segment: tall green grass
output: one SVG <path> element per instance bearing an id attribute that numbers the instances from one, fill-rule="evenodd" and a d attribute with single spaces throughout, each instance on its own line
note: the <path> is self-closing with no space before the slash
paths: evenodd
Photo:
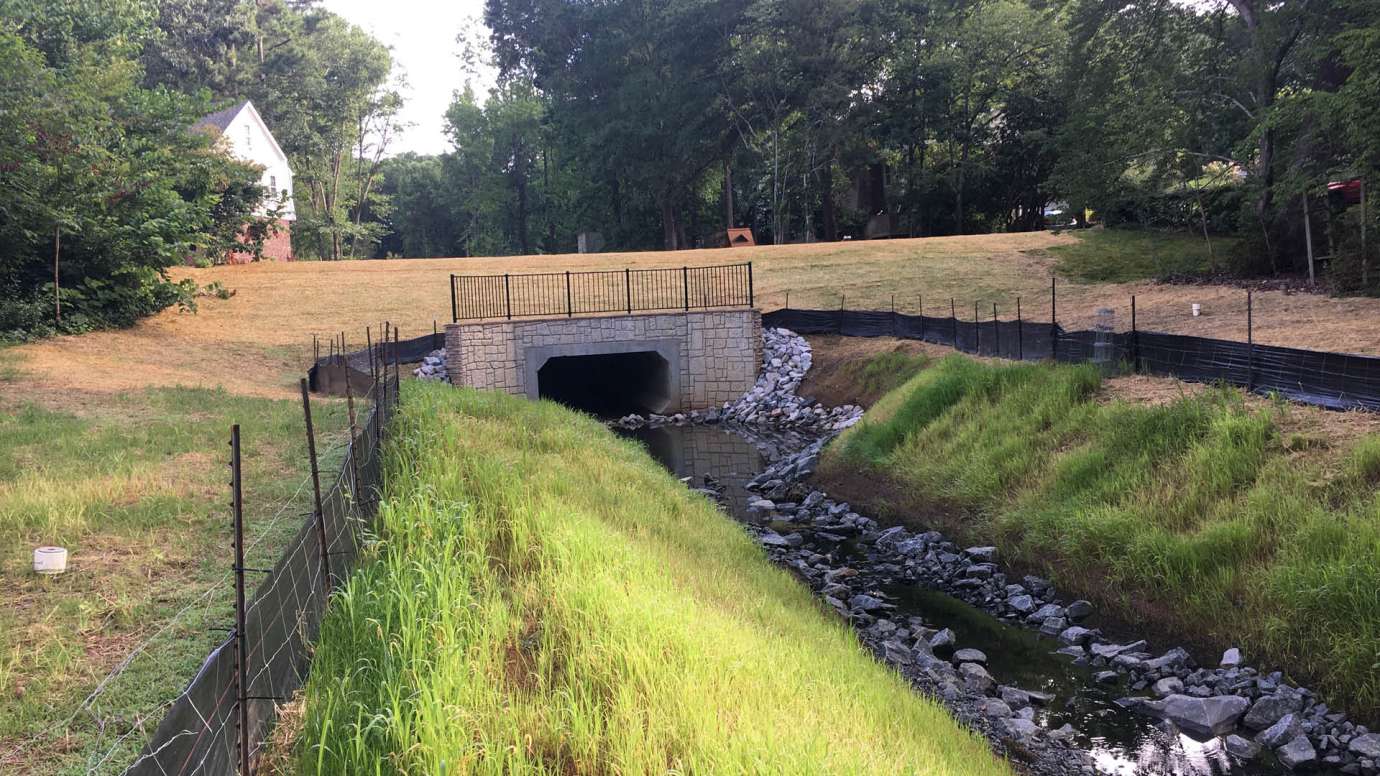
<path id="1" fill-rule="evenodd" d="M 1380 438 L 1370 436 L 1329 463 L 1327 456 L 1292 456 L 1276 426 L 1277 409 L 1251 410 L 1238 392 L 1222 389 L 1157 407 L 1099 400 L 1099 375 L 1088 366 L 984 365 L 955 355 L 890 394 L 830 449 L 821 470 L 827 482 L 859 471 L 888 480 L 903 497 L 890 507 L 898 513 L 940 503 L 955 517 L 948 527 L 970 540 L 998 540 L 1022 562 L 1041 568 L 1064 586 L 1187 637 L 1218 644 L 1238 643 L 1262 663 L 1289 667 L 1364 714 L 1380 711 Z"/>
<path id="2" fill-rule="evenodd" d="M 443 387 L 409 384 L 386 461 L 387 491 L 380 517 L 380 539 L 368 560 L 338 593 L 326 618 L 305 696 L 305 723 L 296 745 L 299 770 L 306 773 L 881 773 L 978 774 L 1010 772 L 979 740 L 863 652 L 849 628 L 818 605 L 807 590 L 769 562 L 741 528 L 667 474 L 633 443 L 618 439 L 592 420 L 549 403 Z"/>

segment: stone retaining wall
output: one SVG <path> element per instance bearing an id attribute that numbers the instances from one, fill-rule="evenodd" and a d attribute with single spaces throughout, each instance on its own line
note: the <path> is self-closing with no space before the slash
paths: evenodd
<path id="1" fill-rule="evenodd" d="M 547 359 L 554 357 L 649 351 L 658 353 L 668 362 L 670 375 L 670 401 L 664 412 L 681 412 L 718 406 L 736 399 L 754 386 L 762 356 L 761 314 L 755 310 L 726 310 L 624 315 L 604 317 L 454 323 L 446 326 L 445 346 L 447 371 L 453 384 L 504 391 L 533 398 L 539 397 L 538 372 Z"/>

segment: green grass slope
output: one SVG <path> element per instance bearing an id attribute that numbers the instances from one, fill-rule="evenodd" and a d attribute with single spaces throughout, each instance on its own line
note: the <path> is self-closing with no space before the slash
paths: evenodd
<path id="1" fill-rule="evenodd" d="M 1287 666 L 1320 685 L 1328 697 L 1372 716 L 1380 706 L 1380 493 L 1380 438 L 1368 436 L 1333 462 L 1335 471 L 1323 472 L 1321 463 L 1292 456 L 1275 420 L 1285 409 L 1251 410 L 1239 394 L 1225 389 L 1159 406 L 1099 401 L 1099 374 L 1090 366 L 986 365 L 954 355 L 892 392 L 830 448 L 820 471 L 826 483 L 862 477 L 887 484 L 892 512 L 950 516 L 949 528 L 967 540 L 998 540 L 1009 555 L 1043 570 L 1064 587 L 1095 598 L 1164 631 L 1218 644 L 1239 643 L 1261 663 Z"/>
<path id="2" fill-rule="evenodd" d="M 296 746 L 299 773 L 782 773 L 991 774 L 1011 772 L 982 742 L 864 653 L 846 625 L 820 608 L 805 588 L 771 564 L 741 528 L 667 474 L 633 443 L 620 440 L 592 420 L 549 403 L 438 386 L 408 385 L 386 466 L 388 484 L 377 549 L 332 601 L 305 694 L 305 722 Z"/>
<path id="3" fill-rule="evenodd" d="M 1062 275 L 1076 281 L 1092 283 L 1116 283 L 1159 279 L 1174 276 L 1202 275 L 1223 268 L 1236 245 L 1235 238 L 1214 237 L 1210 245 L 1199 233 L 1147 229 L 1107 228 L 1074 232 L 1079 238 L 1078 242 L 1048 247 L 1047 251 L 1057 258 L 1056 270 Z"/>

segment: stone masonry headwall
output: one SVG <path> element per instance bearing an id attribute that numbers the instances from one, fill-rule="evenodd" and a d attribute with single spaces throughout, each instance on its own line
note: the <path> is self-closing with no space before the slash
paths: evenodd
<path id="1" fill-rule="evenodd" d="M 757 310 L 728 310 L 624 315 L 600 317 L 455 323 L 446 325 L 445 345 L 447 370 L 452 384 L 503 391 L 532 398 L 539 397 L 538 370 L 552 357 L 650 351 L 659 353 L 669 364 L 671 394 L 666 413 L 710 408 L 738 398 L 755 384 L 762 353 L 761 315 Z"/>

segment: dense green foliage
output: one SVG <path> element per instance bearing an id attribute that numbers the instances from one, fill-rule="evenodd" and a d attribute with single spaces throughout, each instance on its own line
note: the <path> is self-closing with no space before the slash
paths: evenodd
<path id="1" fill-rule="evenodd" d="M 0 339 L 125 324 L 177 301 L 191 302 L 191 289 L 169 282 L 163 271 L 196 249 L 215 257 L 233 246 L 262 196 L 255 171 L 212 150 L 210 138 L 186 130 L 208 107 L 205 100 L 183 96 L 165 88 L 140 86 L 137 56 L 151 28 L 148 8 L 136 2 L 49 3 L 5 0 L 0 9 L 0 187 Z"/>
<path id="2" fill-rule="evenodd" d="M 375 190 L 382 155 L 393 132 L 398 96 L 384 87 L 391 65 L 387 49 L 338 17 L 300 3 L 229 0 L 0 0 L 0 231 L 0 338 L 10 339 L 123 325 L 175 303 L 194 306 L 194 287 L 169 281 L 165 270 L 193 255 L 216 262 L 232 250 L 258 254 L 275 213 L 256 214 L 263 197 L 256 168 L 229 159 L 207 133 L 188 131 L 201 115 L 252 97 L 289 156 L 297 177 L 297 253 L 340 259 L 383 230 L 363 215 L 386 212 L 387 203 Z"/>
<path id="3" fill-rule="evenodd" d="M 1342 288 L 1374 287 L 1380 272 L 1369 270 L 1376 238 L 1361 253 L 1360 207 L 1324 190 L 1327 182 L 1375 175 L 1380 8 L 1363 0 L 1269 4 L 1251 0 L 1186 3 L 1175 0 L 948 0 L 935 2 L 771 0 L 583 3 L 566 0 L 488 0 L 485 11 L 501 82 L 485 100 L 467 90 L 449 111 L 455 150 L 436 162 L 447 184 L 436 211 L 460 227 L 443 231 L 451 254 L 572 250 L 579 231 L 600 231 L 613 249 L 713 245 L 727 225 L 751 226 L 760 243 L 1031 229 L 1044 227 L 1046 206 L 1065 199 L 1076 214 L 1090 207 L 1105 222 L 1245 237 L 1220 263 L 1238 272 L 1294 271 L 1304 259 L 1301 195 L 1311 197 L 1317 254 L 1331 254 L 1335 285 Z M 469 44 L 468 62 L 486 55 Z M 399 228 L 419 228 L 411 215 Z"/>
<path id="4" fill-rule="evenodd" d="M 355 575 L 337 592 L 325 619 L 305 694 L 305 722 L 296 744 L 301 773 L 863 773 L 992 774 L 1009 772 L 982 740 L 865 653 L 844 621 L 825 611 L 795 579 L 770 563 L 750 536 L 706 499 L 690 492 L 631 441 L 620 440 L 595 420 L 553 404 L 434 385 L 408 384 L 386 458 L 386 487 L 378 542 Z"/>
<path id="5" fill-rule="evenodd" d="M 821 469 L 826 480 L 851 472 L 889 483 L 908 514 L 939 514 L 938 504 L 959 515 L 948 528 L 968 539 L 996 539 L 1020 560 L 1048 573 L 1065 589 L 1096 598 L 1129 618 L 1150 618 L 1162 627 L 1218 645 L 1239 644 L 1263 663 L 1289 667 L 1319 684 L 1328 699 L 1368 713 L 1380 708 L 1380 524 L 1380 502 L 1374 486 L 1380 467 L 1380 437 L 1368 436 L 1339 450 L 1328 450 L 1326 438 L 1280 431 L 1296 410 L 1283 404 L 1268 410 L 1247 407 L 1240 394 L 1226 389 L 1154 406 L 1101 400 L 1099 375 L 1092 366 L 986 365 L 954 355 L 920 374 L 880 402 L 831 449 Z"/>

